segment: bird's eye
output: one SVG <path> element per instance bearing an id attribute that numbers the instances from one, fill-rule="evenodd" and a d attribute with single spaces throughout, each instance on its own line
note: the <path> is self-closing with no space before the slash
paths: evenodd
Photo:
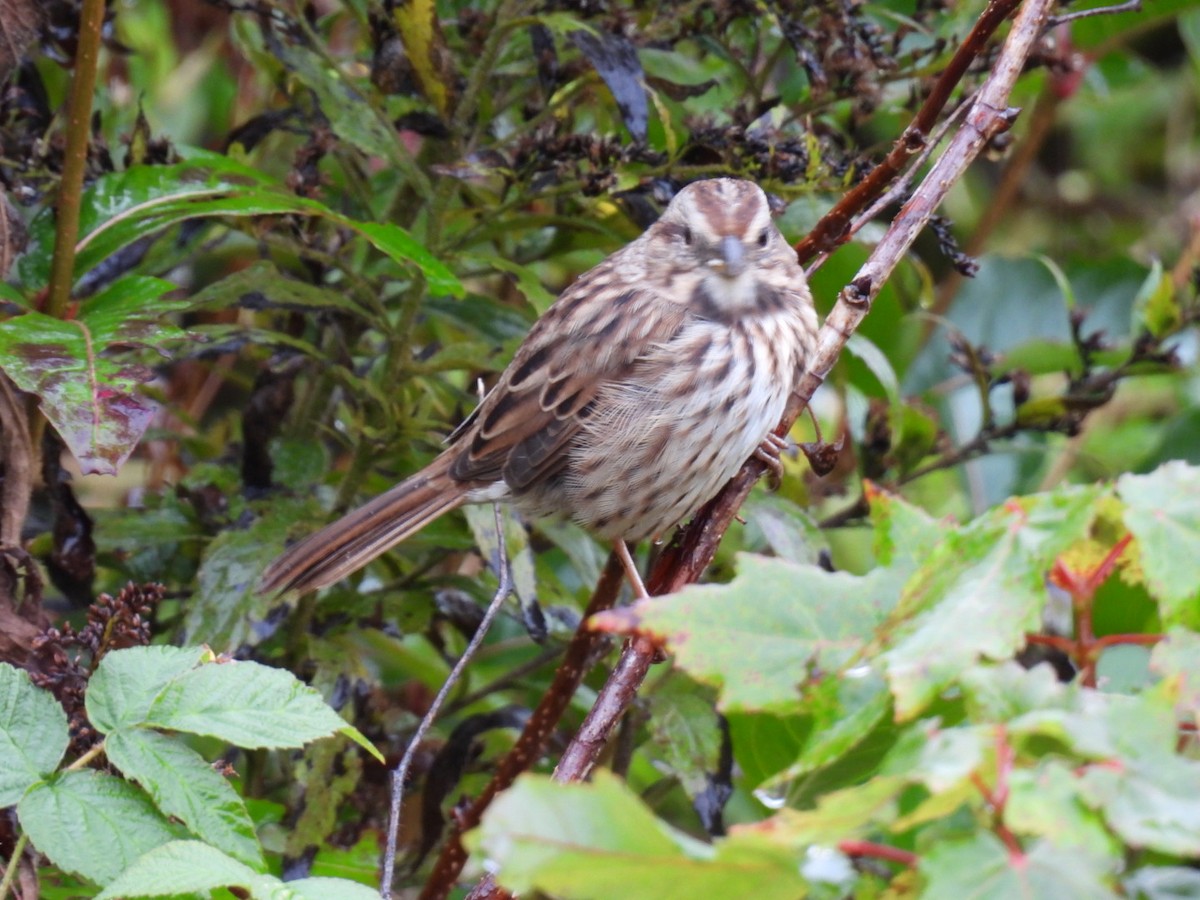
<path id="1" fill-rule="evenodd" d="M 685 227 L 682 233 L 682 237 L 686 245 L 691 245 L 693 241 L 693 235 L 692 231 L 689 227 Z"/>
<path id="2" fill-rule="evenodd" d="M 765 228 L 760 234 L 757 240 L 758 246 L 764 248 L 766 247 L 769 241 L 769 232 Z"/>

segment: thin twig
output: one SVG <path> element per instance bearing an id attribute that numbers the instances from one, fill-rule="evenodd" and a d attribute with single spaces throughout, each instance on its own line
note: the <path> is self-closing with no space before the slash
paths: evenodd
<path id="1" fill-rule="evenodd" d="M 582 623 L 573 636 L 549 687 L 543 695 L 516 743 L 498 765 L 490 782 L 467 808 L 454 817 L 451 830 L 420 896 L 420 900 L 440 900 L 448 895 L 468 858 L 461 839 L 463 833 L 478 824 L 494 797 L 507 788 L 542 755 L 549 739 L 594 660 L 596 648 L 606 637 L 588 629 L 586 624 L 588 617 L 611 607 L 615 602 L 623 582 L 622 568 L 615 553 L 611 553 L 585 610 Z"/>
<path id="2" fill-rule="evenodd" d="M 1104 7 L 1100 7 L 1072 12 L 1052 17 L 1047 20 L 1046 27 L 1053 27 L 1080 19 L 1096 16 L 1118 14 L 1128 12 L 1139 12 L 1143 9 L 1141 0 L 1129 0 L 1125 3 Z"/>
<path id="3" fill-rule="evenodd" d="M 845 194 L 796 247 L 801 264 L 807 263 L 820 253 L 831 251 L 847 240 L 847 229 L 856 215 L 883 192 L 901 172 L 911 157 L 923 149 L 952 93 L 973 63 L 982 53 L 991 36 L 1019 5 L 1019 0 L 991 0 L 938 79 L 912 122 L 884 160 L 850 191 Z"/>
<path id="4" fill-rule="evenodd" d="M 476 653 L 512 588 L 510 569 L 507 555 L 502 515 L 498 504 L 493 504 L 498 543 L 495 563 L 498 573 L 499 585 L 480 623 L 467 646 L 437 693 L 409 742 L 404 754 L 392 777 L 391 805 L 384 859 L 384 870 L 380 890 L 381 896 L 387 900 L 392 896 L 391 891 L 395 868 L 396 845 L 405 783 L 415 754 L 434 722 L 451 689 L 457 684 L 466 666 Z"/>

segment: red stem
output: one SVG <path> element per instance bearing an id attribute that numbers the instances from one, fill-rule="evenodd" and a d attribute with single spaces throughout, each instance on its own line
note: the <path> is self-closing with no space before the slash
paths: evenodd
<path id="1" fill-rule="evenodd" d="M 886 845 L 868 841 L 858 840 L 845 840 L 838 843 L 838 849 L 850 857 L 876 858 L 898 863 L 910 868 L 915 868 L 920 858 L 914 853 Z"/>

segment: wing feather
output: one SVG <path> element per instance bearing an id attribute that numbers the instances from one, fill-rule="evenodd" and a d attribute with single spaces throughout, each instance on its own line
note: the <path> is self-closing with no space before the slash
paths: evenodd
<path id="1" fill-rule="evenodd" d="M 690 313 L 683 307 L 660 296 L 644 284 L 627 291 L 615 285 L 613 258 L 575 281 L 537 322 L 519 351 L 456 440 L 461 449 L 450 468 L 453 479 L 485 483 L 502 479 L 515 491 L 522 491 L 559 473 L 568 461 L 565 450 L 585 419 L 593 413 L 604 386 L 627 379 L 639 360 L 671 339 L 686 322 Z"/>

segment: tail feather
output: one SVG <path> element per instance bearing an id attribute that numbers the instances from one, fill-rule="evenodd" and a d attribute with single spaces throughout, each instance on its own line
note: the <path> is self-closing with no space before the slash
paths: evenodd
<path id="1" fill-rule="evenodd" d="M 291 546 L 268 567 L 260 580 L 259 591 L 267 595 L 292 590 L 307 592 L 328 586 L 359 569 L 435 519 L 465 502 L 466 486 L 449 477 L 450 459 L 444 454 L 422 470 L 356 510 Z"/>

